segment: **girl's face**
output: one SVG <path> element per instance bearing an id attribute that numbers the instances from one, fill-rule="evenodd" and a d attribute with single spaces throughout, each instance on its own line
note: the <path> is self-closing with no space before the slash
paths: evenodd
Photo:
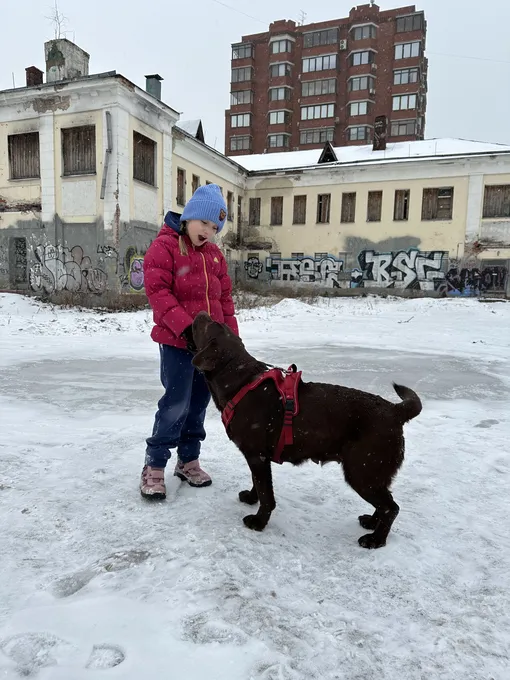
<path id="1" fill-rule="evenodd" d="M 186 224 L 187 233 L 192 243 L 195 247 L 199 247 L 212 240 L 217 233 L 218 229 L 217 225 L 214 222 L 205 220 L 189 220 Z"/>

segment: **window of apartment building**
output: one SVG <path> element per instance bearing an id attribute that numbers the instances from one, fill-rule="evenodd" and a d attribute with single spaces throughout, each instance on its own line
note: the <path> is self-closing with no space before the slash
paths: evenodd
<path id="1" fill-rule="evenodd" d="M 375 25 L 367 25 L 355 27 L 352 31 L 352 36 L 353 40 L 361 40 L 366 39 L 375 38 L 377 33 Z"/>
<path id="2" fill-rule="evenodd" d="M 419 40 L 414 42 L 406 43 L 400 43 L 395 45 L 395 60 L 419 57 L 421 52 L 421 44 Z"/>
<path id="3" fill-rule="evenodd" d="M 375 89 L 375 79 L 370 76 L 363 76 L 349 79 L 349 91 L 360 91 L 370 89 Z"/>
<path id="4" fill-rule="evenodd" d="M 355 222 L 356 196 L 356 192 L 351 192 L 342 194 L 341 217 L 341 223 L 351 223 Z"/>
<path id="5" fill-rule="evenodd" d="M 271 53 L 274 54 L 284 53 L 288 53 L 292 52 L 292 41 L 284 39 L 282 40 L 276 40 L 271 43 Z"/>
<path id="6" fill-rule="evenodd" d="M 192 193 L 194 194 L 196 190 L 200 187 L 200 177 L 194 174 L 192 176 Z"/>
<path id="7" fill-rule="evenodd" d="M 305 255 L 304 256 L 304 252 L 291 252 L 291 259 L 294 260 L 299 260 L 304 259 Z"/>
<path id="8" fill-rule="evenodd" d="M 331 198 L 331 194 L 319 194 L 317 198 L 317 223 L 322 224 L 326 224 L 330 222 L 330 214 Z"/>
<path id="9" fill-rule="evenodd" d="M 422 209 L 422 221 L 437 220 L 451 220 L 453 213 L 453 198 L 454 192 L 453 187 L 445 187 L 441 188 L 431 188 L 423 190 Z"/>
<path id="10" fill-rule="evenodd" d="M 269 101 L 275 101 L 290 100 L 291 96 L 291 89 L 288 87 L 280 87 L 276 88 L 269 88 Z"/>
<path id="11" fill-rule="evenodd" d="M 409 217 L 410 194 L 410 190 L 395 190 L 394 211 L 394 221 L 407 221 Z"/>
<path id="12" fill-rule="evenodd" d="M 317 119 L 330 118 L 334 117 L 334 112 L 335 104 L 323 104 L 320 105 L 301 107 L 301 120 L 312 120 Z"/>
<path id="13" fill-rule="evenodd" d="M 251 104 L 253 101 L 253 90 L 241 90 L 239 91 L 235 91 L 231 92 L 231 106 L 241 105 L 246 104 Z"/>
<path id="14" fill-rule="evenodd" d="M 177 168 L 177 182 L 176 201 L 179 206 L 184 206 L 186 201 L 186 171 L 181 168 Z M 206 181 L 206 185 L 211 182 Z"/>
<path id="15" fill-rule="evenodd" d="M 242 222 L 242 197 L 238 195 L 237 206 L 237 222 L 238 226 L 241 226 Z"/>
<path id="16" fill-rule="evenodd" d="M 230 150 L 232 151 L 251 150 L 251 138 L 248 134 L 244 136 L 237 136 L 231 137 L 230 142 Z"/>
<path id="17" fill-rule="evenodd" d="M 416 134 L 416 119 L 409 119 L 411 120 L 393 121 L 391 124 L 391 136 L 408 136 Z"/>
<path id="18" fill-rule="evenodd" d="M 291 64 L 287 62 L 281 62 L 283 63 L 271 64 L 270 67 L 270 77 L 280 77 L 287 76 L 291 74 Z"/>
<path id="19" fill-rule="evenodd" d="M 304 48 L 309 48 L 322 45 L 334 44 L 338 43 L 338 28 L 329 29 L 310 32 L 304 34 L 303 44 Z"/>
<path id="20" fill-rule="evenodd" d="M 394 81 L 393 81 L 395 85 L 404 85 L 418 82 L 419 72 L 419 68 L 411 68 L 407 69 L 400 69 L 394 71 Z"/>
<path id="21" fill-rule="evenodd" d="M 418 95 L 414 94 L 405 95 L 401 95 L 393 96 L 393 100 L 392 107 L 393 111 L 404 110 L 408 110 L 415 109 L 417 104 L 417 96 Z"/>
<path id="22" fill-rule="evenodd" d="M 364 101 L 358 101 L 350 103 L 349 108 L 349 114 L 352 118 L 352 116 L 359 116 L 368 114 L 368 102 Z"/>
<path id="23" fill-rule="evenodd" d="M 310 96 L 314 96 L 328 94 L 336 94 L 336 81 L 335 77 L 330 79 L 316 80 L 306 82 L 302 82 L 302 97 Z"/>
<path id="24" fill-rule="evenodd" d="M 372 63 L 375 61 L 375 55 L 374 51 L 370 50 L 365 50 L 367 51 L 363 51 L 353 52 L 350 56 L 350 60 L 351 66 L 357 66 Z"/>
<path id="25" fill-rule="evenodd" d="M 350 141 L 355 141 L 368 140 L 369 136 L 369 128 L 366 126 L 354 126 L 349 128 L 348 129 L 348 137 Z"/>
<path id="26" fill-rule="evenodd" d="M 232 47 L 232 60 L 234 60 L 252 57 L 253 53 L 253 46 L 250 44 L 239 44 Z"/>
<path id="27" fill-rule="evenodd" d="M 268 144 L 269 148 L 285 148 L 289 146 L 289 134 L 273 134 L 268 136 Z"/>
<path id="28" fill-rule="evenodd" d="M 283 224 L 283 196 L 271 197 L 271 207 L 270 224 L 275 226 L 279 226 Z"/>
<path id="29" fill-rule="evenodd" d="M 61 129 L 62 140 L 63 170 L 63 176 L 89 174 L 94 174 L 96 171 L 96 150 L 95 125 L 83 126 Z"/>
<path id="30" fill-rule="evenodd" d="M 252 67 L 245 67 L 243 68 L 236 68 L 232 69 L 231 82 L 241 82 L 248 81 L 252 79 Z"/>
<path id="31" fill-rule="evenodd" d="M 325 252 L 316 252 L 314 255 L 314 259 L 317 261 L 323 260 L 329 256 L 329 253 Z"/>
<path id="32" fill-rule="evenodd" d="M 321 129 L 317 129 L 301 130 L 300 135 L 300 144 L 317 144 L 329 142 L 332 142 L 334 138 L 334 128 L 325 128 Z"/>
<path id="33" fill-rule="evenodd" d="M 293 224 L 301 225 L 306 223 L 306 213 L 307 195 L 299 195 L 294 197 L 293 216 Z"/>
<path id="34" fill-rule="evenodd" d="M 485 187 L 483 210 L 483 218 L 501 218 L 510 217 L 510 184 L 505 185 L 494 185 Z"/>
<path id="35" fill-rule="evenodd" d="M 289 114 L 289 112 L 284 110 L 280 110 L 278 111 L 271 111 L 269 114 L 269 124 L 272 125 L 279 124 L 283 124 L 287 122 Z"/>
<path id="36" fill-rule="evenodd" d="M 8 152 L 10 171 L 10 179 L 27 179 L 40 177 L 40 163 L 39 136 L 38 132 L 18 134 L 8 136 Z"/>
<path id="37" fill-rule="evenodd" d="M 330 55 L 325 55 L 309 58 L 304 58 L 302 61 L 302 69 L 303 73 L 335 69 L 337 65 L 337 56 L 335 53 Z"/>
<path id="38" fill-rule="evenodd" d="M 396 27 L 397 33 L 404 32 L 420 30 L 424 29 L 424 14 L 415 14 L 397 18 L 396 23 Z"/>
<path id="39" fill-rule="evenodd" d="M 382 208 L 383 191 L 368 191 L 367 212 L 367 222 L 381 222 Z"/>
<path id="40" fill-rule="evenodd" d="M 149 185 L 155 186 L 156 150 L 156 142 L 137 132 L 133 132 L 133 178 Z"/>
<path id="41" fill-rule="evenodd" d="M 234 128 L 245 127 L 249 127 L 251 123 L 251 113 L 244 113 L 242 114 L 235 114 L 231 115 L 231 127 Z"/>
<path id="42" fill-rule="evenodd" d="M 227 191 L 227 220 L 231 222 L 233 221 L 234 217 L 234 196 L 233 192 L 229 191 Z"/>
<path id="43" fill-rule="evenodd" d="M 248 222 L 249 226 L 260 226 L 261 212 L 261 197 L 255 198 L 249 198 L 249 213 Z"/>

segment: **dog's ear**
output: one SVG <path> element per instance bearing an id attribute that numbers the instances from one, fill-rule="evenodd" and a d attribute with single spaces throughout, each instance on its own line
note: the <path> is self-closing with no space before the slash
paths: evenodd
<path id="1" fill-rule="evenodd" d="M 212 339 L 206 346 L 205 348 L 196 353 L 192 360 L 192 364 L 200 371 L 212 371 L 215 367 L 219 356 L 218 347 L 218 343 L 216 339 Z"/>

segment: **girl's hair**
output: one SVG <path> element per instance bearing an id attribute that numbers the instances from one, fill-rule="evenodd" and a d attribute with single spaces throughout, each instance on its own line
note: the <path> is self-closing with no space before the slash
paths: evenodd
<path id="1" fill-rule="evenodd" d="M 179 250 L 181 255 L 186 256 L 188 255 L 188 249 L 184 239 L 184 235 L 187 233 L 186 226 L 186 221 L 182 222 L 180 231 L 179 236 Z"/>

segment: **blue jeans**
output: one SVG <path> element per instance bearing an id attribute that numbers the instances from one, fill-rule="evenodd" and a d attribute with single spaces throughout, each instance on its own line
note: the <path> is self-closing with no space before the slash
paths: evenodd
<path id="1" fill-rule="evenodd" d="M 206 410 L 210 400 L 210 393 L 203 375 L 192 364 L 192 354 L 185 350 L 167 345 L 160 345 L 161 381 L 166 393 L 159 401 L 152 436 L 146 440 L 147 445 L 145 463 L 153 467 L 164 468 L 171 455 L 170 449 L 177 448 L 179 459 L 185 463 L 199 459 L 201 442 L 206 438 L 204 426 Z"/>

